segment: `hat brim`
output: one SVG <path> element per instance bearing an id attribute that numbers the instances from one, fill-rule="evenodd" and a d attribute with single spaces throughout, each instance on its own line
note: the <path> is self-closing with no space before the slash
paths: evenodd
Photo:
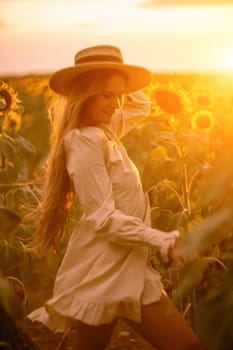
<path id="1" fill-rule="evenodd" d="M 120 71 L 126 74 L 128 78 L 127 82 L 126 93 L 129 93 L 143 88 L 148 85 L 151 80 L 151 74 L 148 70 L 144 68 L 139 66 L 129 65 L 121 63 L 101 62 L 99 63 L 95 62 L 93 63 L 84 63 L 78 66 L 75 66 L 62 69 L 54 73 L 51 77 L 49 82 L 52 90 L 57 93 L 65 96 L 69 95 L 73 85 L 78 76 L 86 72 L 93 71 L 101 69 L 112 69 Z"/>

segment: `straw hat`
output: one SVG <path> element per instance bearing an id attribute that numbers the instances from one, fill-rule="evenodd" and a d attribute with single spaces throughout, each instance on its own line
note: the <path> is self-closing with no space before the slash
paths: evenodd
<path id="1" fill-rule="evenodd" d="M 143 67 L 126 64 L 123 61 L 121 51 L 117 47 L 106 45 L 97 45 L 99 46 L 89 47 L 78 52 L 75 56 L 75 65 L 70 67 L 65 68 L 58 71 L 53 74 L 50 79 L 50 86 L 52 90 L 59 94 L 66 96 L 68 95 L 74 82 L 82 73 L 102 69 L 116 69 L 126 74 L 128 78 L 127 87 L 127 92 L 132 92 L 140 89 L 146 86 L 151 81 L 151 75 L 149 71 Z"/>

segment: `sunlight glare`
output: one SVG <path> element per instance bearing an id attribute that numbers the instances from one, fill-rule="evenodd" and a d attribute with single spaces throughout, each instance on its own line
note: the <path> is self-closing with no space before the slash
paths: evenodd
<path id="1" fill-rule="evenodd" d="M 129 12 L 134 19 L 134 15 L 135 9 L 132 5 L 130 0 L 125 3 L 120 3 L 116 4 L 114 0 L 110 0 L 107 4 L 100 1 L 93 2 L 77 1 L 68 2 L 63 0 L 50 2 L 43 0 L 30 2 L 25 0 L 17 1 L 13 0 L 10 2 L 3 1 L 4 7 L 4 23 L 6 23 L 6 29 L 19 32 L 31 31 L 36 32 L 57 32 L 90 31 L 103 30 L 111 27 L 115 30 L 121 30 L 122 25 L 129 21 Z"/>
<path id="2" fill-rule="evenodd" d="M 231 49 L 226 49 L 223 55 L 223 70 L 226 71 L 232 71 L 233 73 L 233 48 L 229 48 Z"/>

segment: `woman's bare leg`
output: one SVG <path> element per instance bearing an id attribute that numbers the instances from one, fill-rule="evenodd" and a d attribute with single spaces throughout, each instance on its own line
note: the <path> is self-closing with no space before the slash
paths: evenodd
<path id="1" fill-rule="evenodd" d="M 80 322 L 75 323 L 73 333 L 73 344 L 72 350 L 104 350 L 107 346 L 111 338 L 114 328 L 116 321 L 109 324 L 105 324 L 97 326 L 90 325 Z"/>
<path id="2" fill-rule="evenodd" d="M 160 301 L 147 305 L 142 305 L 142 319 L 140 324 L 130 320 L 126 320 L 131 326 L 157 349 L 162 350 L 200 350 L 201 346 L 197 337 L 191 328 L 173 304 L 165 293 L 163 293 Z"/>

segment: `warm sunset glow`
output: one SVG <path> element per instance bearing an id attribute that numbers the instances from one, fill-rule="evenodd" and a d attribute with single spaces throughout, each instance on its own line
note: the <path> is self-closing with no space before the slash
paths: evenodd
<path id="1" fill-rule="evenodd" d="M 229 49 L 227 49 L 223 55 L 223 70 L 228 71 L 232 71 L 233 73 L 233 48 Z"/>
<path id="2" fill-rule="evenodd" d="M 0 18 L 0 74 L 14 73 L 26 71 L 49 72 L 72 63 L 75 52 L 89 45 L 104 43 L 119 46 L 123 51 L 125 60 L 135 64 L 141 64 L 154 71 L 174 72 L 179 71 L 211 71 L 233 70 L 231 49 L 233 40 L 233 6 L 221 6 L 221 1 L 215 1 L 216 6 L 204 6 L 212 2 L 205 0 L 201 1 L 192 0 L 192 6 L 185 6 L 186 2 L 178 0 L 166 1 L 167 6 L 157 6 L 157 1 L 135 0 L 13 0 L 0 0 L 1 5 Z M 226 52 L 223 59 L 223 47 Z"/>
<path id="3" fill-rule="evenodd" d="M 109 0 L 109 2 L 103 1 L 57 1 L 29 1 L 25 0 L 17 1 L 13 0 L 9 2 L 3 1 L 3 6 L 6 23 L 9 30 L 16 30 L 22 32 L 29 30 L 33 30 L 35 32 L 72 32 L 82 29 L 89 31 L 92 30 L 102 30 L 110 27 L 121 32 L 127 28 L 127 24 L 130 27 L 131 20 L 137 18 L 137 9 L 130 5 L 131 1 L 117 2 Z"/>

